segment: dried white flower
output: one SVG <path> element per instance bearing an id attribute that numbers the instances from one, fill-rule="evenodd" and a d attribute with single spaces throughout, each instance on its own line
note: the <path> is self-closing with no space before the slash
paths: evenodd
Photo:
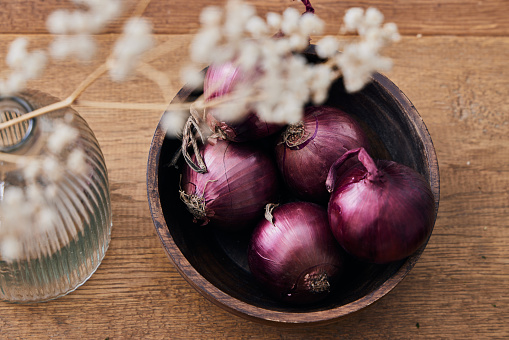
<path id="1" fill-rule="evenodd" d="M 53 229 L 55 224 L 58 217 L 58 216 L 55 211 L 55 210 L 48 207 L 43 207 L 39 212 L 36 217 L 39 223 L 38 224 L 39 231 L 43 232 L 47 232 L 52 230 Z"/>
<path id="2" fill-rule="evenodd" d="M 294 34 L 289 37 L 289 45 L 291 50 L 298 51 L 304 50 L 308 45 L 309 47 L 309 38 L 306 36 L 298 34 Z"/>
<path id="3" fill-rule="evenodd" d="M 85 174 L 89 171 L 90 167 L 86 161 L 86 156 L 83 150 L 79 149 L 75 149 L 68 155 L 66 164 L 68 169 L 75 174 Z"/>
<path id="4" fill-rule="evenodd" d="M 375 71 L 380 70 L 384 71 L 389 70 L 392 66 L 392 61 L 388 58 L 383 57 L 379 55 L 377 50 L 373 45 L 368 42 L 363 42 L 346 46 L 342 54 L 337 57 L 338 62 L 344 77 L 345 88 L 350 92 L 354 92 L 360 90 L 369 81 L 371 76 Z"/>
<path id="5" fill-rule="evenodd" d="M 281 15 L 278 14 L 273 12 L 269 12 L 268 14 L 267 12 L 267 18 L 266 20 L 269 27 L 273 29 L 279 29 L 281 25 L 282 20 Z"/>
<path id="6" fill-rule="evenodd" d="M 203 84 L 204 78 L 203 72 L 198 68 L 193 66 L 194 65 L 187 65 L 181 69 L 180 77 L 183 82 L 193 88 L 197 88 L 198 89 L 202 88 Z"/>
<path id="7" fill-rule="evenodd" d="M 149 21 L 143 18 L 135 17 L 137 18 L 130 18 L 124 26 L 123 34 L 117 41 L 114 47 L 113 56 L 110 65 L 110 70 L 109 70 L 111 78 L 116 81 L 122 81 L 126 79 L 136 66 L 142 54 L 154 46 L 154 40 L 151 34 L 152 27 Z"/>
<path id="8" fill-rule="evenodd" d="M 78 131 L 70 126 L 62 122 L 60 122 L 55 125 L 54 132 L 48 137 L 47 145 L 50 151 L 55 154 L 58 154 L 66 147 L 77 139 L 79 135 Z"/>
<path id="9" fill-rule="evenodd" d="M 22 157 L 22 161 L 18 163 L 18 167 L 22 169 L 23 169 L 23 173 L 24 177 L 27 181 L 35 181 L 38 175 L 40 175 L 41 169 L 41 165 L 39 161 L 35 159 L 23 158 Z"/>
<path id="10" fill-rule="evenodd" d="M 23 89 L 28 81 L 37 77 L 41 74 L 46 64 L 46 56 L 43 51 L 38 50 L 31 52 L 27 52 L 28 41 L 24 38 L 18 38 L 12 42 L 6 57 L 6 61 L 11 70 L 11 72 L 7 80 L 0 80 L 0 95 L 11 95 Z"/>
<path id="11" fill-rule="evenodd" d="M 46 177 L 52 181 L 56 182 L 57 181 L 62 178 L 63 172 L 62 166 L 61 165 L 58 160 L 54 157 L 47 157 L 43 160 L 42 164 L 42 168 Z"/>
<path id="12" fill-rule="evenodd" d="M 77 34 L 79 35 L 67 36 L 57 36 L 52 42 L 49 47 L 50 53 L 53 58 L 58 59 L 64 59 L 73 56 L 85 61 L 92 59 L 96 52 L 96 45 L 95 41 L 91 35 L 85 34 Z"/>
<path id="13" fill-rule="evenodd" d="M 257 16 L 253 16 L 247 21 L 246 26 L 246 31 L 250 33 L 253 37 L 258 38 L 266 34 L 267 34 L 268 30 L 266 23 L 263 19 Z"/>
<path id="14" fill-rule="evenodd" d="M 255 14 L 251 6 L 245 4 L 240 0 L 229 0 L 226 7 L 224 22 L 220 20 L 218 15 L 202 20 L 202 27 L 191 45 L 192 61 L 213 64 L 232 63 L 241 67 L 244 72 L 256 71 L 259 75 L 248 84 L 237 84 L 233 92 L 229 94 L 229 101 L 213 109 L 220 120 L 231 122 L 242 118 L 248 112 L 256 111 L 260 118 L 268 122 L 291 123 L 299 121 L 302 117 L 302 107 L 311 100 L 317 104 L 323 103 L 327 98 L 329 87 L 332 81 L 342 72 L 347 91 L 356 91 L 369 81 L 371 74 L 377 70 L 387 70 L 391 65 L 390 59 L 380 56 L 380 49 L 399 38 L 396 25 L 392 24 L 383 25 L 383 16 L 378 10 L 371 8 L 365 11 L 359 7 L 346 11 L 344 29 L 351 32 L 357 32 L 360 38 L 349 44 L 341 56 L 336 52 L 346 44 L 331 35 L 320 40 L 316 49 L 319 57 L 329 60 L 325 63 L 317 65 L 309 64 L 301 57 L 295 56 L 309 46 L 310 35 L 322 33 L 324 24 L 317 16 L 309 12 L 302 15 L 295 9 L 291 8 L 284 11 L 283 15 L 268 13 L 265 21 Z M 276 40 L 272 30 L 280 30 Z M 205 11 L 204 18 L 208 18 L 209 14 Z M 212 13 L 218 13 L 216 8 Z"/>
<path id="15" fill-rule="evenodd" d="M 259 46 L 251 40 L 247 40 L 242 42 L 241 50 L 240 55 L 238 59 L 238 63 L 242 68 L 244 70 L 253 70 L 257 63 L 260 55 Z"/>
<path id="16" fill-rule="evenodd" d="M 18 68 L 22 67 L 25 62 L 26 58 L 28 54 L 27 49 L 28 43 L 28 39 L 24 38 L 16 38 L 10 45 L 10 47 L 6 57 L 6 61 L 7 65 L 11 68 Z"/>
<path id="17" fill-rule="evenodd" d="M 306 36 L 313 34 L 317 35 L 322 34 L 324 27 L 324 22 L 316 15 L 312 13 L 308 12 L 303 14 L 300 18 L 299 29 L 300 33 Z"/>
<path id="18" fill-rule="evenodd" d="M 0 253 L 2 256 L 2 258 L 8 261 L 11 261 L 18 258 L 21 254 L 22 250 L 22 246 L 18 240 L 19 239 L 14 236 L 7 236 L 1 240 L 0 247 Z"/>
<path id="19" fill-rule="evenodd" d="M 246 3 L 240 0 L 228 0 L 226 8 L 226 13 L 224 25 L 223 33 L 225 37 L 232 41 L 238 41 L 242 36 L 245 30 L 245 25 L 249 20 L 256 12 L 253 6 Z"/>
<path id="20" fill-rule="evenodd" d="M 319 40 L 316 45 L 316 52 L 319 57 L 324 59 L 329 58 L 335 55 L 338 51 L 339 46 L 339 42 L 336 37 L 332 36 L 325 36 L 325 37 Z"/>
<path id="21" fill-rule="evenodd" d="M 355 8 L 350 8 L 346 11 L 343 19 L 344 25 L 345 30 L 348 32 L 353 32 L 357 31 L 357 28 L 363 24 L 364 20 L 364 11 L 363 9 L 358 7 L 353 7 Z"/>
<path id="22" fill-rule="evenodd" d="M 371 7 L 367 9 L 365 13 L 364 24 L 367 27 L 380 27 L 384 20 L 384 17 L 382 13 L 377 9 L 373 7 Z"/>
<path id="23" fill-rule="evenodd" d="M 221 39 L 221 32 L 219 28 L 214 27 L 206 30 L 203 30 L 196 34 L 191 45 L 191 57 L 194 62 L 201 63 L 207 63 L 211 62 L 211 55 L 210 53 L 214 51 Z"/>
<path id="24" fill-rule="evenodd" d="M 289 35 L 293 33 L 299 29 L 299 20 L 301 15 L 300 14 L 295 8 L 287 8 L 283 13 L 283 19 L 281 25 L 281 29 L 283 33 Z"/>
<path id="25" fill-rule="evenodd" d="M 200 23 L 204 26 L 218 26 L 221 22 L 223 13 L 221 8 L 220 8 L 216 6 L 209 6 L 205 8 L 201 11 L 200 18 Z"/>
<path id="26" fill-rule="evenodd" d="M 18 187 L 10 187 L 5 190 L 5 192 L 3 202 L 6 206 L 21 206 L 24 202 L 24 193 L 22 189 Z"/>
<path id="27" fill-rule="evenodd" d="M 49 32 L 53 34 L 91 34 L 98 33 L 104 28 L 106 24 L 120 15 L 122 10 L 122 2 L 119 0 L 103 0 L 99 1 L 74 1 L 78 4 L 87 6 L 89 10 L 78 10 L 74 11 L 62 10 L 57 10 L 51 13 L 47 18 L 46 25 Z"/>
<path id="28" fill-rule="evenodd" d="M 189 116 L 189 113 L 184 111 L 169 111 L 164 113 L 162 121 L 162 126 L 166 131 L 166 135 L 173 138 L 179 137 L 182 135 L 182 131 L 187 120 Z"/>

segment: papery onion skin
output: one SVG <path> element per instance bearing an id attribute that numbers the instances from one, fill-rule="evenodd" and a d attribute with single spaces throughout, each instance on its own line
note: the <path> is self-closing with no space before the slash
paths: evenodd
<path id="1" fill-rule="evenodd" d="M 308 304 L 320 301 L 327 297 L 333 289 L 344 267 L 344 254 L 331 233 L 328 223 L 326 209 L 316 204 L 305 202 L 293 202 L 276 207 L 272 214 L 273 218 L 272 223 L 265 219 L 255 228 L 248 251 L 248 261 L 251 272 L 267 293 L 279 300 L 295 304 Z"/>
<path id="2" fill-rule="evenodd" d="M 195 217 L 196 222 L 200 220 L 204 226 L 210 221 L 214 225 L 225 230 L 239 231 L 254 225 L 263 214 L 265 205 L 277 198 L 278 190 L 277 170 L 273 162 L 262 150 L 246 144 L 242 144 L 219 140 L 215 145 L 207 144 L 201 147 L 201 152 L 208 171 L 202 174 L 196 172 L 186 165 L 181 180 L 181 197 Z"/>
<path id="3" fill-rule="evenodd" d="M 304 200 L 320 203 L 326 203 L 329 197 L 325 183 L 330 166 L 342 155 L 348 150 L 363 147 L 369 149 L 369 142 L 367 136 L 360 126 L 350 115 L 339 109 L 326 106 L 312 106 L 306 108 L 303 122 L 304 134 L 296 143 L 285 142 L 284 137 L 290 127 L 282 133 L 276 149 L 276 162 L 285 182 L 293 194 Z"/>
<path id="4" fill-rule="evenodd" d="M 374 162 L 364 149 L 358 149 L 347 152 L 331 167 L 327 183 L 328 188 L 333 190 L 328 207 L 329 222 L 333 233 L 337 240 L 346 251 L 352 255 L 367 262 L 383 264 L 404 259 L 419 249 L 428 239 L 432 231 L 435 217 L 435 208 L 434 197 L 429 184 L 422 175 L 409 167 L 392 161 L 380 160 Z M 334 173 L 344 160 L 357 155 L 361 162 L 357 164 L 338 176 Z"/>
<path id="5" fill-rule="evenodd" d="M 255 112 L 249 112 L 242 117 L 237 121 L 228 122 L 220 120 L 218 113 L 218 109 L 212 107 L 206 109 L 206 120 L 207 124 L 212 131 L 218 134 L 220 138 L 227 140 L 238 142 L 242 142 L 260 139 L 266 137 L 275 133 L 283 127 L 280 124 L 268 123 L 260 119 Z M 236 87 L 248 84 L 254 82 L 257 75 L 257 71 L 244 72 L 232 62 L 226 62 L 219 65 L 210 65 L 205 76 L 204 87 L 204 96 L 206 101 L 232 93 Z"/>

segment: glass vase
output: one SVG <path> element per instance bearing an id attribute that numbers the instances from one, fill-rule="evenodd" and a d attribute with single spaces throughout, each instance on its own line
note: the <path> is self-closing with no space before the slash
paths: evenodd
<path id="1" fill-rule="evenodd" d="M 0 150 L 6 159 L 0 162 L 0 300 L 18 303 L 41 302 L 62 296 L 74 290 L 81 285 L 95 272 L 105 255 L 109 244 L 112 226 L 111 205 L 107 172 L 103 155 L 94 134 L 84 119 L 73 108 L 65 108 L 19 123 L 0 131 Z M 14 97 L 0 98 L 0 121 L 7 121 L 59 100 L 42 92 L 29 91 Z M 62 123 L 71 128 L 75 135 L 73 141 L 58 154 L 50 147 L 52 136 Z M 82 171 L 71 171 L 66 165 L 75 150 L 81 150 L 81 160 Z M 37 169 L 45 171 L 46 175 L 35 175 Z"/>

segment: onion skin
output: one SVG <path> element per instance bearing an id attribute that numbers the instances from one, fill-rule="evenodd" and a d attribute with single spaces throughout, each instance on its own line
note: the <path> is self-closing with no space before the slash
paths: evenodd
<path id="1" fill-rule="evenodd" d="M 248 260 L 251 273 L 266 291 L 276 299 L 295 304 L 309 304 L 325 299 L 333 288 L 344 267 L 344 254 L 331 233 L 328 223 L 326 209 L 316 204 L 305 202 L 294 202 L 276 207 L 273 211 L 273 218 L 272 223 L 265 219 L 255 228 L 248 251 Z"/>
<path id="2" fill-rule="evenodd" d="M 333 190 L 328 207 L 329 222 L 334 236 L 344 249 L 353 256 L 368 262 L 381 264 L 404 259 L 419 249 L 428 239 L 432 231 L 435 215 L 435 208 L 434 197 L 429 184 L 421 174 L 406 166 L 391 161 L 379 160 L 375 163 L 363 148 L 347 152 L 331 167 L 327 183 L 329 190 Z M 357 155 L 360 162 L 343 173 L 338 175 L 334 174 L 344 161 Z"/>
<path id="3" fill-rule="evenodd" d="M 210 129 L 223 139 L 238 142 L 242 142 L 260 139 L 266 137 L 275 133 L 281 129 L 283 125 L 270 123 L 261 120 L 255 112 L 248 112 L 240 121 L 230 122 L 220 121 L 217 114 L 217 109 L 211 108 L 206 108 L 206 122 Z M 244 85 L 253 82 L 256 78 L 256 73 L 252 71 L 248 73 L 244 72 L 230 61 L 220 65 L 210 65 L 205 76 L 204 87 L 204 93 L 205 101 L 209 101 L 214 98 L 221 97 L 234 91 L 235 87 Z"/>
<path id="4" fill-rule="evenodd" d="M 188 210 L 195 216 L 195 222 L 201 220 L 203 226 L 210 222 L 223 230 L 239 231 L 255 224 L 263 216 L 265 204 L 275 200 L 278 194 L 277 170 L 271 159 L 260 150 L 249 145 L 219 140 L 215 145 L 208 144 L 201 147 L 201 152 L 208 171 L 201 174 L 196 172 L 186 165 L 182 175 L 181 186 L 181 198 L 186 203 Z M 196 205 L 201 202 L 201 206 Z"/>
<path id="5" fill-rule="evenodd" d="M 331 165 L 348 150 L 361 147 L 369 148 L 368 138 L 358 123 L 346 113 L 336 108 L 325 106 L 313 106 L 305 109 L 305 116 L 303 122 L 304 133 L 300 138 L 296 135 L 291 136 L 297 139 L 296 144 L 285 140 L 285 135 L 291 127 L 284 131 L 276 147 L 276 159 L 278 167 L 286 184 L 292 193 L 302 199 L 319 203 L 326 203 L 329 198 L 329 194 L 326 189 L 325 182 Z"/>

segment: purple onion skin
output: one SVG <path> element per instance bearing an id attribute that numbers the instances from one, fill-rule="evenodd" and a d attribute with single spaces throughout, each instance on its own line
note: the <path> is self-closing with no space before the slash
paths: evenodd
<path id="1" fill-rule="evenodd" d="M 265 219 L 255 228 L 248 251 L 248 261 L 251 272 L 255 278 L 270 295 L 279 300 L 294 304 L 309 304 L 325 299 L 333 288 L 344 267 L 344 254 L 332 234 L 329 228 L 326 209 L 314 203 L 302 202 L 293 202 L 277 207 L 273 211 L 273 224 Z"/>
<path id="2" fill-rule="evenodd" d="M 331 165 L 348 150 L 363 147 L 369 149 L 369 144 L 367 136 L 357 122 L 346 113 L 336 108 L 324 106 L 314 106 L 306 108 L 303 122 L 306 136 L 299 141 L 303 144 L 295 146 L 290 146 L 281 139 L 276 147 L 276 159 L 278 167 L 286 184 L 292 193 L 304 200 L 319 203 L 326 203 L 330 197 L 326 189 L 325 182 Z"/>
<path id="3" fill-rule="evenodd" d="M 239 231 L 251 227 L 263 216 L 265 205 L 275 200 L 278 195 L 277 171 L 271 159 L 260 150 L 244 143 L 240 144 L 220 140 L 214 145 L 208 144 L 201 148 L 201 152 L 208 171 L 202 174 L 198 173 L 186 166 L 183 172 L 181 187 L 186 194 L 201 198 L 205 203 L 205 208 L 203 216 L 195 215 L 195 221 L 201 220 L 203 225 L 210 223 L 224 230 Z"/>
<path id="4" fill-rule="evenodd" d="M 227 140 L 238 142 L 242 142 L 260 139 L 266 137 L 275 133 L 281 129 L 283 125 L 268 123 L 261 120 L 255 112 L 250 112 L 240 121 L 231 122 L 219 121 L 216 109 L 210 108 L 206 110 L 206 118 L 207 124 L 212 131 L 216 132 L 220 131 L 222 136 Z M 231 93 L 237 86 L 251 82 L 256 78 L 256 74 L 247 74 L 230 62 L 219 65 L 211 65 L 208 69 L 205 77 L 204 86 L 204 96 L 206 101 Z"/>
<path id="5" fill-rule="evenodd" d="M 352 255 L 364 261 L 381 264 L 404 259 L 414 253 L 427 241 L 432 231 L 435 215 L 434 197 L 429 184 L 422 175 L 409 167 L 391 161 L 379 160 L 375 163 L 363 148 L 350 151 L 344 155 L 331 167 L 326 186 L 333 190 L 328 207 L 329 222 L 334 236 L 343 248 Z M 334 173 L 344 160 L 356 154 L 361 162 L 350 168 L 342 174 L 336 177 Z"/>

